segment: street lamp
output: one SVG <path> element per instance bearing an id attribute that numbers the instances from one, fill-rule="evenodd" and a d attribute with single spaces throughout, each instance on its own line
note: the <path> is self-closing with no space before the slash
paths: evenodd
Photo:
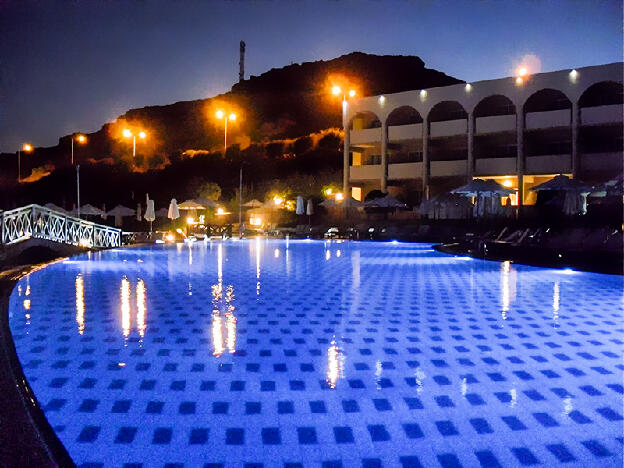
<path id="1" fill-rule="evenodd" d="M 140 139 L 145 139 L 146 137 L 146 132 L 142 130 L 138 132 L 138 134 L 133 133 L 132 131 L 128 129 L 124 129 L 122 133 L 125 138 L 129 138 L 132 137 L 133 141 L 133 158 L 135 157 L 136 153 L 136 139 L 137 135 Z"/>
<path id="2" fill-rule="evenodd" d="M 236 113 L 231 112 L 226 117 L 226 112 L 222 111 L 223 110 L 218 110 L 215 115 L 217 119 L 222 120 L 224 120 L 224 156 L 227 149 L 227 130 L 228 120 L 231 121 L 235 121 L 237 117 Z"/>
<path id="3" fill-rule="evenodd" d="M 343 98 L 342 103 L 342 117 L 345 147 L 345 154 L 343 166 L 343 194 L 347 195 L 348 191 L 349 176 L 348 178 L 349 167 L 348 146 L 349 138 L 348 133 L 349 131 L 346 120 L 347 114 L 347 97 L 352 98 L 356 96 L 356 92 L 355 89 L 344 90 L 339 86 L 336 85 L 332 87 L 332 94 L 336 96 L 342 94 Z M 348 215 L 348 203 L 345 203 L 344 207 L 345 213 L 345 219 Z"/>
<path id="4" fill-rule="evenodd" d="M 74 165 L 74 141 L 76 141 L 80 144 L 84 144 L 88 141 L 87 140 L 86 136 L 82 134 L 72 134 L 71 137 L 71 164 Z"/>
<path id="5" fill-rule="evenodd" d="M 29 153 L 33 151 L 33 149 L 32 145 L 28 143 L 24 143 L 22 147 L 18 152 L 18 183 L 21 183 L 21 152 L 23 151 L 27 153 Z"/>

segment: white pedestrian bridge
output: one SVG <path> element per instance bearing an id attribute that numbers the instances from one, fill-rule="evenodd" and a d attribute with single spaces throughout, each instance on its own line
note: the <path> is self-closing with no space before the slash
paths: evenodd
<path id="1" fill-rule="evenodd" d="M 2 248 L 30 240 L 38 239 L 55 243 L 88 248 L 106 248 L 117 247 L 121 245 L 121 230 L 81 219 L 35 204 L 31 204 L 26 206 L 6 211 L 0 211 L 0 244 Z"/>

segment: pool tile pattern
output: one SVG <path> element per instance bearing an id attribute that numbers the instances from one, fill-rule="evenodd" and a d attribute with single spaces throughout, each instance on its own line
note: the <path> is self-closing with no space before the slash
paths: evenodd
<path id="1" fill-rule="evenodd" d="M 545 269 L 442 255 L 425 244 L 250 240 L 109 251 L 75 257 L 30 275 L 19 282 L 10 299 L 10 324 L 23 369 L 48 419 L 79 467 L 396 467 L 621 466 L 623 442 L 622 277 Z"/>

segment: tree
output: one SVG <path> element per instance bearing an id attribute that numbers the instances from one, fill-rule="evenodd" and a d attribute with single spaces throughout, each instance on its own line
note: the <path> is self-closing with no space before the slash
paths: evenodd
<path id="1" fill-rule="evenodd" d="M 221 196 L 221 189 L 219 185 L 213 182 L 206 182 L 200 185 L 197 191 L 197 196 L 200 198 L 209 199 L 215 201 L 219 200 Z"/>

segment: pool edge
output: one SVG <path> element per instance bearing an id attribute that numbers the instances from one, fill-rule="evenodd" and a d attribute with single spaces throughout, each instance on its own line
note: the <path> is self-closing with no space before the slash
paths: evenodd
<path id="1" fill-rule="evenodd" d="M 24 276 L 60 261 L 56 259 L 45 263 L 17 267 L 13 269 L 0 272 L 0 390 L 5 398 L 0 413 L 0 420 L 9 421 L 0 431 L 0 465 L 10 467 L 26 466 L 49 467 L 76 467 L 65 447 L 52 428 L 24 374 L 16 350 L 9 324 L 9 298 L 17 282 Z"/>

